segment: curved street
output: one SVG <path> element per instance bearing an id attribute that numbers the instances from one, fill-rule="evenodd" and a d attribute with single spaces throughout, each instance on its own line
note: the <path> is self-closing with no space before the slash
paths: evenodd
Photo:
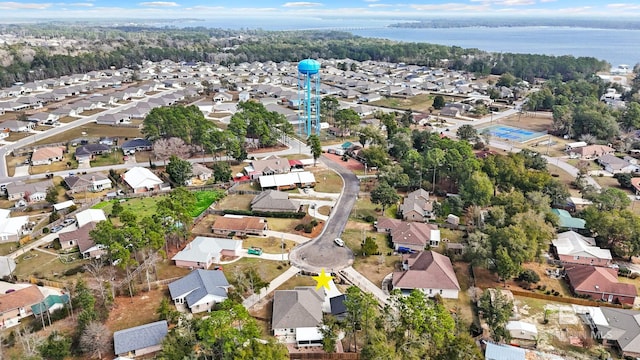
<path id="1" fill-rule="evenodd" d="M 340 237 L 346 226 L 351 210 L 354 206 L 359 189 L 359 181 L 355 174 L 336 163 L 324 157 L 319 158 L 325 165 L 338 173 L 344 181 L 344 187 L 340 198 L 332 210 L 329 219 L 325 224 L 321 235 L 307 243 L 296 247 L 290 252 L 289 259 L 294 267 L 311 272 L 318 272 L 323 268 L 328 272 L 334 272 L 349 267 L 353 263 L 354 255 L 352 251 L 347 247 L 339 247 L 334 242 L 335 238 Z"/>

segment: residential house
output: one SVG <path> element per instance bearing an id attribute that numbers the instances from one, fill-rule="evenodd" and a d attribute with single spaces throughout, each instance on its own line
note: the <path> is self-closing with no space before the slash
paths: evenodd
<path id="1" fill-rule="evenodd" d="M 192 178 L 188 182 L 188 186 L 199 182 L 203 183 L 209 181 L 213 175 L 213 171 L 204 165 L 197 163 L 192 163 Z"/>
<path id="2" fill-rule="evenodd" d="M 123 143 L 121 147 L 125 155 L 126 154 L 130 154 L 131 152 L 142 151 L 149 151 L 153 149 L 153 144 L 151 141 L 141 138 L 134 138 L 136 139 L 129 140 Z"/>
<path id="3" fill-rule="evenodd" d="M 82 145 L 77 148 L 75 152 L 75 157 L 78 162 L 85 163 L 95 159 L 95 155 L 101 155 L 106 154 L 111 152 L 111 147 L 107 145 L 101 144 L 85 144 L 87 145 Z"/>
<path id="4" fill-rule="evenodd" d="M 451 262 L 448 257 L 432 251 L 422 251 L 403 255 L 402 267 L 402 271 L 394 271 L 392 275 L 392 284 L 394 289 L 399 289 L 403 292 L 410 292 L 417 289 L 421 291 L 426 295 L 431 297 L 438 295 L 444 298 L 457 299 L 460 287 Z"/>
<path id="5" fill-rule="evenodd" d="M 275 156 L 271 156 L 260 160 L 253 160 L 249 165 L 244 168 L 246 175 L 253 179 L 257 178 L 264 175 L 268 175 L 281 174 L 290 172 L 291 168 L 288 159 Z"/>
<path id="6" fill-rule="evenodd" d="M 216 219 L 211 228 L 213 233 L 216 235 L 231 237 L 235 236 L 244 237 L 252 235 L 255 236 L 265 236 L 265 232 L 268 228 L 266 219 L 257 217 L 248 217 L 224 216 Z"/>
<path id="7" fill-rule="evenodd" d="M 600 266 L 606 267 L 612 265 L 612 256 L 610 250 L 597 247 L 594 238 L 586 237 L 579 234 L 573 231 L 567 231 L 557 235 L 557 239 L 552 240 L 553 248 L 553 252 L 562 264 L 578 264 Z"/>
<path id="8" fill-rule="evenodd" d="M 162 347 L 162 343 L 168 332 L 168 322 L 165 320 L 155 322 L 118 331 L 113 333 L 114 343 L 114 352 L 116 356 L 121 356 L 134 357 L 148 355 L 160 351 Z"/>
<path id="9" fill-rule="evenodd" d="M 87 209 L 76 213 L 77 228 L 81 228 L 85 225 L 91 223 L 95 223 L 103 221 L 106 221 L 106 217 L 104 211 L 101 209 Z"/>
<path id="10" fill-rule="evenodd" d="M 581 315 L 590 327 L 593 338 L 601 340 L 603 345 L 608 348 L 612 348 L 620 353 L 626 358 L 636 358 L 640 357 L 640 312 L 633 310 L 605 307 L 590 307 L 587 312 Z"/>
<path id="11" fill-rule="evenodd" d="M 208 269 L 214 263 L 219 263 L 222 257 L 234 257 L 240 255 L 242 248 L 242 240 L 237 240 L 206 237 L 198 236 L 192 241 L 181 251 L 175 255 L 172 259 L 178 267 Z"/>
<path id="12" fill-rule="evenodd" d="M 289 199 L 289 195 L 288 193 L 275 190 L 266 190 L 255 196 L 251 202 L 251 211 L 274 212 L 296 212 L 300 211 L 300 203 L 297 201 Z"/>
<path id="13" fill-rule="evenodd" d="M 419 189 L 408 194 L 399 208 L 399 212 L 403 220 L 410 221 L 419 221 L 426 222 L 435 218 L 435 214 L 433 210 L 433 202 L 429 198 L 429 192 L 423 189 Z"/>
<path id="14" fill-rule="evenodd" d="M 576 157 L 585 160 L 591 160 L 596 159 L 606 154 L 615 154 L 615 149 L 605 145 L 588 145 L 575 148 L 568 150 L 570 157 Z"/>
<path id="15" fill-rule="evenodd" d="M 213 98 L 214 102 L 219 102 L 217 103 L 224 102 L 229 102 L 233 101 L 233 94 L 223 92 L 216 94 Z"/>
<path id="16" fill-rule="evenodd" d="M 8 129 L 12 132 L 28 132 L 34 129 L 35 124 L 31 122 L 26 121 L 12 120 L 8 120 L 1 123 L 0 126 L 3 129 Z"/>
<path id="17" fill-rule="evenodd" d="M 25 184 L 27 183 L 19 181 L 6 185 L 8 200 L 13 201 L 21 199 L 24 199 L 28 202 L 33 202 L 44 201 L 46 197 L 46 193 L 48 188 L 53 186 L 53 182 L 50 180 L 46 180 L 38 182 Z"/>
<path id="18" fill-rule="evenodd" d="M 0 328 L 8 328 L 19 324 L 21 319 L 32 315 L 31 307 L 43 301 L 44 297 L 42 293 L 38 287 L 34 285 L 30 285 L 30 286 L 19 288 L 12 292 L 0 294 Z"/>
<path id="19" fill-rule="evenodd" d="M 322 310 L 322 305 L 324 301 L 324 294 L 321 288 L 318 292 L 312 287 L 299 287 L 292 290 L 278 290 L 274 292 L 272 317 L 271 328 L 275 337 L 282 343 L 293 343 L 299 346 L 322 346 L 322 335 L 320 331 L 322 324 L 323 315 Z"/>
<path id="20" fill-rule="evenodd" d="M 124 112 L 120 112 L 116 113 L 112 113 L 100 115 L 96 120 L 96 123 L 100 125 L 106 125 L 115 126 L 127 124 L 131 124 L 131 115 Z"/>
<path id="21" fill-rule="evenodd" d="M 63 161 L 64 156 L 65 148 L 60 146 L 54 147 L 45 147 L 34 150 L 31 156 L 31 163 L 33 166 L 42 165 L 49 165 L 53 162 Z"/>
<path id="22" fill-rule="evenodd" d="M 559 218 L 558 226 L 559 228 L 572 229 L 580 230 L 585 229 L 586 221 L 582 219 L 572 217 L 568 211 L 561 209 L 552 209 L 552 213 L 556 214 Z"/>
<path id="23" fill-rule="evenodd" d="M 44 112 L 41 112 L 30 115 L 28 115 L 27 120 L 36 124 L 50 125 L 54 125 L 58 122 L 59 118 L 59 115 Z"/>
<path id="24" fill-rule="evenodd" d="M 293 189 L 297 187 L 303 188 L 308 187 L 314 187 L 316 182 L 314 174 L 305 170 L 304 172 L 295 172 L 283 174 L 269 175 L 260 176 L 259 181 L 260 185 L 263 190 L 268 189 L 284 190 L 289 189 Z"/>
<path id="25" fill-rule="evenodd" d="M 215 305 L 227 299 L 227 291 L 230 286 L 224 274 L 221 270 L 209 270 L 197 269 L 178 280 L 172 282 L 168 285 L 171 297 L 177 307 L 185 304 L 193 314 L 205 311 L 210 311 Z"/>
<path id="26" fill-rule="evenodd" d="M 595 300 L 605 301 L 611 303 L 616 303 L 633 305 L 637 294 L 636 287 L 632 284 L 622 283 L 618 282 L 617 274 L 617 270 L 612 268 L 599 267 L 588 265 L 573 265 L 565 267 L 566 277 L 573 292 L 578 295 L 588 296 Z"/>
<path id="27" fill-rule="evenodd" d="M 407 248 L 416 251 L 423 251 L 427 246 L 436 247 L 440 244 L 440 231 L 437 225 L 433 224 L 428 224 L 416 222 L 406 222 L 398 220 L 385 218 L 378 218 L 375 226 L 378 232 L 385 232 L 389 234 L 395 250 L 398 251 L 400 247 Z"/>
<path id="28" fill-rule="evenodd" d="M 90 235 L 91 230 L 95 229 L 97 222 L 90 222 L 73 231 L 67 232 L 61 232 L 59 235 L 60 243 L 63 249 L 69 249 L 77 246 L 81 254 L 83 259 L 98 259 L 107 253 L 106 247 L 100 244 L 96 244 Z"/>
<path id="29" fill-rule="evenodd" d="M 636 173 L 640 171 L 640 166 L 638 166 L 636 159 L 628 157 L 623 158 L 619 158 L 613 154 L 604 154 L 597 159 L 597 161 L 600 165 L 604 167 L 604 170 L 612 174 L 625 173 Z"/>
<path id="30" fill-rule="evenodd" d="M 506 324 L 505 328 L 509 333 L 512 339 L 522 340 L 529 341 L 535 341 L 538 337 L 538 332 L 535 324 L 530 323 L 522 321 L 516 321 L 512 320 Z"/>
<path id="31" fill-rule="evenodd" d="M 133 167 L 126 172 L 123 176 L 123 180 L 127 183 L 127 185 L 133 189 L 134 193 L 142 193 L 150 191 L 156 191 L 160 190 L 161 185 L 163 182 L 154 174 L 149 170 L 145 168 L 141 167 Z"/>
<path id="32" fill-rule="evenodd" d="M 631 184 L 634 190 L 636 195 L 640 195 L 640 177 L 635 177 L 631 179 Z"/>
<path id="33" fill-rule="evenodd" d="M 18 242 L 27 231 L 26 229 L 29 221 L 29 216 L 10 217 L 11 211 L 6 209 L 0 209 L 0 243 L 5 242 Z"/>
<path id="34" fill-rule="evenodd" d="M 85 192 L 87 191 L 92 192 L 99 192 L 103 190 L 112 188 L 112 183 L 108 176 L 101 173 L 89 173 L 91 174 L 77 175 L 72 175 L 64 178 L 65 185 L 72 193 Z"/>

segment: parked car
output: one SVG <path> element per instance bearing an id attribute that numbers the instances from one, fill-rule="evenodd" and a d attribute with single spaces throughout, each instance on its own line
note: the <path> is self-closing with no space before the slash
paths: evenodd
<path id="1" fill-rule="evenodd" d="M 64 228 L 64 226 L 62 225 L 57 225 L 52 228 L 51 229 L 51 233 L 54 233 L 58 232 Z"/>
<path id="2" fill-rule="evenodd" d="M 343 240 L 339 238 L 335 238 L 334 241 L 335 244 L 341 247 L 345 246 L 344 245 L 344 241 Z"/>
<path id="3" fill-rule="evenodd" d="M 253 255 L 255 255 L 260 256 L 262 253 L 263 252 L 261 248 L 257 247 L 250 247 L 248 250 L 248 254 Z"/>
<path id="4" fill-rule="evenodd" d="M 64 220 L 62 224 L 64 226 L 66 226 L 76 223 L 76 220 L 72 218 L 68 218 Z"/>
<path id="5" fill-rule="evenodd" d="M 414 252 L 415 251 L 410 248 L 406 247 L 399 246 L 401 247 L 398 247 L 397 252 L 401 254 L 410 254 Z"/>

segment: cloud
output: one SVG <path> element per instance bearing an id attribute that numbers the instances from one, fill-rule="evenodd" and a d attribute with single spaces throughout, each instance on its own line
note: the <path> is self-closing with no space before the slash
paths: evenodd
<path id="1" fill-rule="evenodd" d="M 176 7 L 181 6 L 175 2 L 155 1 L 151 1 L 153 2 L 145 2 L 139 3 L 140 6 L 151 7 Z"/>
<path id="2" fill-rule="evenodd" d="M 294 8 L 303 7 L 314 7 L 323 6 L 323 4 L 322 3 L 312 2 L 288 2 L 282 5 L 284 7 Z"/>
<path id="3" fill-rule="evenodd" d="M 50 3 L 28 3 L 6 2 L 0 2 L 0 9 L 5 10 L 29 9 L 42 10 L 50 8 L 53 5 Z"/>
<path id="4" fill-rule="evenodd" d="M 469 0 L 472 2 L 479 2 L 487 5 L 506 6 L 519 6 L 534 5 L 536 1 L 532 0 Z"/>
<path id="5" fill-rule="evenodd" d="M 622 10 L 636 10 L 640 9 L 640 5 L 636 4 L 622 3 L 612 3 L 614 4 L 609 4 L 608 3 L 607 8 L 611 9 Z"/>
<path id="6" fill-rule="evenodd" d="M 65 5 L 69 6 L 84 7 L 92 7 L 95 5 L 92 3 L 84 2 L 86 3 L 70 3 Z"/>
<path id="7" fill-rule="evenodd" d="M 379 0 L 362 0 L 365 2 L 369 2 L 369 3 L 381 1 Z"/>
<path id="8" fill-rule="evenodd" d="M 388 4 L 369 4 L 368 7 L 373 8 L 382 8 L 391 7 L 394 5 Z"/>
<path id="9" fill-rule="evenodd" d="M 472 5 L 465 3 L 444 3 L 442 4 L 417 4 L 409 5 L 409 7 L 415 10 L 422 11 L 485 11 L 489 10 L 489 6 L 484 4 L 480 5 Z"/>

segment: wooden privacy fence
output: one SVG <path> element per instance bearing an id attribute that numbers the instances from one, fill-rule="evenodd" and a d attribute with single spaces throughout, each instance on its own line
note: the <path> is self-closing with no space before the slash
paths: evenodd
<path id="1" fill-rule="evenodd" d="M 599 302 L 586 299 L 579 298 L 567 297 L 554 296 L 525 291 L 515 290 L 510 289 L 511 293 L 515 296 L 519 296 L 539 299 L 557 302 L 567 303 L 572 304 L 586 306 L 598 307 L 600 306 L 618 308 L 623 308 L 623 306 L 619 304 L 615 304 L 606 302 Z"/>

